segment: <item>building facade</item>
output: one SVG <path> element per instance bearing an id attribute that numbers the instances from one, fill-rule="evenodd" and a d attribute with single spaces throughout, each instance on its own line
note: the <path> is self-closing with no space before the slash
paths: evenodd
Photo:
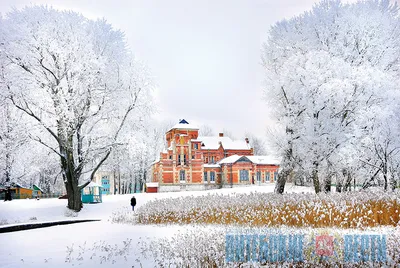
<path id="1" fill-rule="evenodd" d="M 216 137 L 202 137 L 198 136 L 199 130 L 196 126 L 190 124 L 185 120 L 181 120 L 178 124 L 171 128 L 166 134 L 166 139 L 168 148 L 160 154 L 160 159 L 153 164 L 151 168 L 152 180 L 148 185 L 148 192 L 159 191 L 157 192 L 191 190 L 201 190 L 259 184 L 274 182 L 280 163 L 271 157 L 265 156 L 255 156 L 247 138 L 244 140 L 233 140 L 221 133 Z"/>

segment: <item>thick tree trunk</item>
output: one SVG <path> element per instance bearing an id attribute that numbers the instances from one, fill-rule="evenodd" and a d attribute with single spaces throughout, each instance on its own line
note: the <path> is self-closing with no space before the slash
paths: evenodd
<path id="1" fill-rule="evenodd" d="M 81 190 L 79 188 L 77 183 L 74 184 L 73 181 L 77 179 L 76 178 L 72 178 L 70 177 L 72 176 L 68 175 L 66 177 L 67 179 L 65 183 L 68 199 L 68 208 L 77 212 L 79 212 L 82 208 L 81 194 Z"/>
<path id="2" fill-rule="evenodd" d="M 278 173 L 278 178 L 275 184 L 275 188 L 274 192 L 279 194 L 283 194 L 286 182 L 289 175 L 291 171 L 292 170 L 286 169 Z"/>
<path id="3" fill-rule="evenodd" d="M 316 194 L 317 192 L 317 195 L 320 191 L 321 193 L 320 181 L 319 183 L 318 168 L 318 163 L 314 162 L 312 174 L 312 178 L 315 191 Z"/>
<path id="4" fill-rule="evenodd" d="M 350 171 L 347 170 L 343 172 L 343 173 L 345 177 L 345 182 L 343 190 L 346 192 L 347 191 L 351 191 L 351 185 L 352 177 Z"/>
<path id="5" fill-rule="evenodd" d="M 73 210 L 77 212 L 79 212 L 82 208 L 81 194 L 81 190 L 76 186 L 72 185 L 70 188 L 68 184 L 67 188 L 68 202 L 68 208 Z"/>
<path id="6" fill-rule="evenodd" d="M 63 173 L 64 180 L 68 198 L 68 208 L 77 212 L 81 210 L 82 206 L 81 195 L 81 189 L 79 189 L 78 184 L 79 179 L 77 174 L 75 173 L 74 166 L 74 160 L 72 148 L 73 148 L 73 140 L 71 136 L 66 143 L 66 146 L 60 146 L 60 151 L 62 156 L 61 159 L 61 165 Z"/>
<path id="7" fill-rule="evenodd" d="M 292 160 L 292 155 L 291 142 L 288 143 L 288 148 L 285 153 L 284 158 L 281 165 L 282 169 L 278 174 L 278 178 L 275 184 L 275 188 L 274 192 L 279 194 L 283 194 L 286 182 L 289 176 L 292 172 L 294 169 L 294 164 Z"/>
<path id="8" fill-rule="evenodd" d="M 331 186 L 332 180 L 330 176 L 328 176 L 324 183 L 324 192 L 327 193 L 331 192 Z"/>

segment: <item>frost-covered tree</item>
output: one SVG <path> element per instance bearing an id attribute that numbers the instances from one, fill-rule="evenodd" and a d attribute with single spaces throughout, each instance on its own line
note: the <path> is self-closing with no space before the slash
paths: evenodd
<path id="1" fill-rule="evenodd" d="M 207 125 L 202 125 L 201 127 L 200 125 L 199 132 L 199 136 L 214 136 L 215 134 L 215 133 L 211 126 Z"/>
<path id="2" fill-rule="evenodd" d="M 146 115 L 149 111 L 149 84 L 145 70 L 132 56 L 127 49 L 123 33 L 114 29 L 104 20 L 92 21 L 79 14 L 68 11 L 58 11 L 44 6 L 34 6 L 11 12 L 0 23 L 0 56 L 5 75 L 2 84 L 2 91 L 7 91 L 7 96 L 16 108 L 23 112 L 35 129 L 36 141 L 52 151 L 59 157 L 64 181 L 68 197 L 68 208 L 78 211 L 81 209 L 81 189 L 93 179 L 95 173 L 109 156 L 115 145 L 123 142 L 120 134 L 125 127 L 130 127 L 132 121 Z"/>
<path id="3" fill-rule="evenodd" d="M 223 131 L 222 131 L 225 137 L 229 137 L 230 138 L 233 140 L 235 140 L 235 137 L 232 131 L 228 129 L 224 128 L 223 127 Z"/>
<path id="4" fill-rule="evenodd" d="M 0 134 L 1 168 L 1 179 L 0 183 L 4 184 L 6 182 L 10 182 L 11 174 L 11 169 L 13 162 L 13 151 L 14 151 L 12 139 L 13 139 L 13 122 L 9 105 L 3 101 L 1 103 L 0 118 L 1 126 L 2 126 Z"/>
<path id="5" fill-rule="evenodd" d="M 8 99 L 2 99 L 0 102 L 0 133 L 0 185 L 9 185 L 14 182 L 22 185 L 29 186 L 34 183 L 39 186 L 46 185 L 46 193 L 55 191 L 60 192 L 62 190 L 54 186 L 57 178 L 60 173 L 59 164 L 56 166 L 56 157 L 47 148 L 43 148 L 42 145 L 35 141 L 36 137 L 36 133 L 31 129 L 22 112 L 17 109 Z"/>
<path id="6" fill-rule="evenodd" d="M 383 113 L 377 113 L 372 122 L 372 127 L 367 135 L 361 141 L 360 160 L 365 164 L 365 168 L 369 171 L 368 179 L 364 181 L 363 188 L 370 186 L 373 183 L 381 184 L 385 191 L 389 189 L 394 190 L 397 184 L 396 179 L 398 176 L 397 172 L 400 161 L 400 127 L 398 123 L 400 119 L 399 108 L 400 108 L 399 104 L 392 101 L 391 104 L 396 106 L 379 107 L 385 112 Z M 400 98 L 400 96 L 396 96 L 396 100 Z M 390 104 L 385 101 L 384 103 Z M 394 96 L 390 96 L 391 99 Z"/>
<path id="7" fill-rule="evenodd" d="M 119 171 L 118 182 L 119 188 L 118 193 L 134 192 L 138 190 L 143 190 L 144 183 L 150 181 L 151 179 L 149 172 L 153 162 L 159 159 L 161 153 L 165 148 L 165 133 L 175 124 L 170 122 L 157 122 L 154 120 L 147 120 L 143 128 L 144 130 L 129 138 L 127 143 L 118 147 L 118 149 L 113 152 L 112 158 L 107 161 L 107 166 L 112 166 Z"/>
<path id="8" fill-rule="evenodd" d="M 281 126 L 279 148 L 283 159 L 276 188 L 276 192 L 282 192 L 287 176 L 299 168 L 311 177 L 317 193 L 324 189 L 330 191 L 331 179 L 336 167 L 340 166 L 344 174 L 350 174 L 351 167 L 333 161 L 351 162 L 342 157 L 355 155 L 348 152 L 361 141 L 374 135 L 374 122 L 390 113 L 382 107 L 396 107 L 390 103 L 397 100 L 385 97 L 397 91 L 400 49 L 397 44 L 400 40 L 400 31 L 397 5 L 391 5 L 389 1 L 361 1 L 350 4 L 344 4 L 335 0 L 325 0 L 314 6 L 312 10 L 294 18 L 279 22 L 271 28 L 269 39 L 264 48 L 263 56 L 267 85 L 265 92 L 272 111 Z M 378 141 L 382 149 L 384 141 Z"/>
<path id="9" fill-rule="evenodd" d="M 261 138 L 256 136 L 256 135 L 250 133 L 246 133 L 244 138 L 248 138 L 251 148 L 253 148 L 253 151 L 254 155 L 265 155 L 267 154 L 266 145 L 266 141 Z"/>

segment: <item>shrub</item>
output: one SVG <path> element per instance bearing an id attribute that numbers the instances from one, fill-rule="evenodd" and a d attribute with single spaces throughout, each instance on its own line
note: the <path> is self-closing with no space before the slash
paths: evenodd
<path id="1" fill-rule="evenodd" d="M 114 213 L 112 220 L 116 222 L 122 222 L 146 224 L 211 224 L 257 226 L 275 226 L 310 227 L 319 228 L 324 227 L 357 228 L 375 227 L 384 225 L 397 226 L 399 222 L 400 203 L 399 199 L 395 194 L 380 192 L 352 192 L 350 193 L 314 194 L 308 193 L 286 194 L 282 195 L 271 193 L 259 193 L 224 195 L 210 194 L 203 196 L 193 196 L 155 200 L 147 203 L 138 209 L 135 216 L 131 214 L 120 212 Z"/>

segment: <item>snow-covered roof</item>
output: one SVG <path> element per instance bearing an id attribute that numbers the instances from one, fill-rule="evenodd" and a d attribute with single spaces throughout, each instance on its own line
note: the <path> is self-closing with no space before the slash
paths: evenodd
<path id="1" fill-rule="evenodd" d="M 95 187 L 103 187 L 103 186 L 99 184 L 92 181 L 84 188 Z"/>
<path id="2" fill-rule="evenodd" d="M 277 158 L 270 156 L 246 156 L 250 161 L 256 164 L 262 164 L 275 165 L 279 165 L 280 163 L 280 162 Z"/>
<path id="3" fill-rule="evenodd" d="M 237 155 L 233 155 L 219 161 L 218 164 L 232 164 L 236 162 L 243 157 L 243 158 L 247 159 L 253 163 L 255 164 L 274 165 L 279 165 L 280 161 L 277 159 L 273 157 L 269 156 L 245 156 Z"/>
<path id="4" fill-rule="evenodd" d="M 21 185 L 21 184 L 16 182 L 12 182 L 11 185 L 13 187 L 14 187 L 27 188 Z"/>
<path id="5" fill-rule="evenodd" d="M 204 164 L 203 167 L 206 168 L 220 168 L 220 165 L 218 164 Z"/>
<path id="6" fill-rule="evenodd" d="M 169 131 L 173 129 L 183 129 L 194 130 L 198 130 L 199 128 L 195 125 L 188 123 L 185 119 L 181 119 L 179 123 L 173 126 Z"/>
<path id="7" fill-rule="evenodd" d="M 40 191 L 43 193 L 44 192 L 40 187 L 35 184 L 33 184 L 33 188 L 35 188 L 35 187 Z"/>
<path id="8" fill-rule="evenodd" d="M 235 155 L 233 155 L 225 158 L 224 158 L 217 163 L 222 164 L 230 164 L 234 163 L 243 156 Z"/>
<path id="9" fill-rule="evenodd" d="M 158 187 L 159 186 L 158 182 L 147 182 L 146 185 L 146 187 Z"/>
<path id="10" fill-rule="evenodd" d="M 159 162 L 160 160 L 159 158 L 158 160 L 154 160 L 150 165 L 151 166 Z"/>
<path id="11" fill-rule="evenodd" d="M 215 150 L 219 148 L 220 144 L 221 143 L 224 149 L 231 150 L 247 150 L 251 148 L 249 144 L 244 140 L 232 140 L 231 138 L 227 137 L 221 137 L 217 136 L 213 137 L 204 136 L 200 136 L 196 139 L 191 141 L 200 141 L 205 145 L 200 148 L 203 149 L 208 149 Z"/>

